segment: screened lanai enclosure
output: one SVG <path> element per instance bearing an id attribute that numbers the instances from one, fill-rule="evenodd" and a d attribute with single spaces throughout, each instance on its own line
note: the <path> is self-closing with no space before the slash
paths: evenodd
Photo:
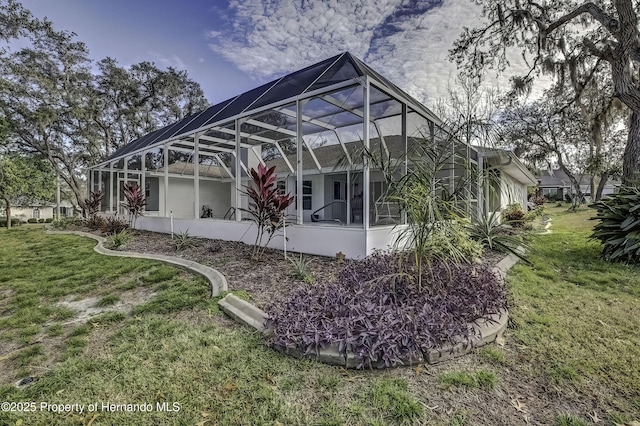
<path id="1" fill-rule="evenodd" d="M 90 170 L 90 189 L 103 191 L 105 195 L 101 209 L 104 214 L 125 214 L 123 188 L 124 182 L 134 182 L 144 188 L 147 202 L 143 216 L 136 221 L 136 228 L 166 233 L 188 230 L 190 235 L 254 243 L 256 228 L 242 209 L 250 202 L 242 190 L 249 184 L 248 171 L 261 163 L 276 167 L 279 190 L 296 195 L 296 202 L 287 210 L 285 231 L 287 250 L 334 257 L 339 251 L 351 258 L 364 257 L 376 249 L 385 249 L 393 244 L 396 232 L 406 219 L 398 205 L 385 196 L 388 182 L 363 152 L 377 153 L 395 166 L 395 173 L 402 176 L 411 166 L 406 154 L 412 145 L 436 139 L 441 122 L 430 110 L 358 59 L 346 52 L 268 83 L 130 142 Z M 471 147 L 457 143 L 450 147 L 456 155 L 454 161 L 466 164 L 477 164 L 477 152 Z M 452 167 L 445 178 L 451 182 L 468 168 Z M 285 244 L 285 235 L 272 239 L 271 246 L 282 249 Z M 470 188 L 468 205 L 477 203 L 474 197 L 477 188 Z"/>

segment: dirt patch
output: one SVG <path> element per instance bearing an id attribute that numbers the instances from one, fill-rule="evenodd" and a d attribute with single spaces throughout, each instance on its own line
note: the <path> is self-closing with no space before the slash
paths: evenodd
<path id="1" fill-rule="evenodd" d="M 61 324 L 66 325 L 84 322 L 95 316 L 108 312 L 121 312 L 127 314 L 136 306 L 152 299 L 157 294 L 149 288 L 142 287 L 120 293 L 120 300 L 112 305 L 106 306 L 97 306 L 102 298 L 96 297 L 89 297 L 75 301 L 76 296 L 70 295 L 55 305 L 71 309 L 77 313 L 74 318 Z"/>

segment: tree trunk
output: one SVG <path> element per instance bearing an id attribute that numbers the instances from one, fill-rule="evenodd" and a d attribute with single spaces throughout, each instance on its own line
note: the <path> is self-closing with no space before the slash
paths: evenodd
<path id="1" fill-rule="evenodd" d="M 576 178 L 571 171 L 567 168 L 562 160 L 560 153 L 557 153 L 558 160 L 558 164 L 560 168 L 567 176 L 571 182 L 577 198 L 581 201 L 582 197 L 583 197 L 581 189 L 580 184 Z"/>
<path id="2" fill-rule="evenodd" d="M 623 163 L 622 181 L 624 185 L 633 185 L 640 186 L 640 175 L 639 171 L 640 167 L 640 113 L 634 111 L 631 114 L 628 138 L 624 154 Z"/>
<path id="3" fill-rule="evenodd" d="M 5 203 L 6 207 L 6 214 L 7 220 L 6 227 L 7 229 L 11 229 L 11 205 L 8 199 L 6 198 L 4 198 Z"/>
<path id="4" fill-rule="evenodd" d="M 601 200 L 604 187 L 606 184 L 608 180 L 609 174 L 610 173 L 606 171 L 601 174 L 600 179 L 595 195 L 594 201 L 597 202 Z M 594 194 L 593 192 L 592 195 Z"/>

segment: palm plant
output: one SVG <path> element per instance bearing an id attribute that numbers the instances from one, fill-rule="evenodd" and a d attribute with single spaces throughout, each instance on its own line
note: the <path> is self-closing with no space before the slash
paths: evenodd
<path id="1" fill-rule="evenodd" d="M 467 197 L 470 185 L 478 183 L 478 175 L 465 164 L 457 161 L 453 148 L 458 142 L 452 135 L 442 132 L 439 138 L 423 135 L 417 138 L 412 138 L 412 145 L 404 158 L 394 159 L 382 150 L 361 148 L 351 156 L 355 158 L 361 157 L 370 167 L 382 171 L 387 188 L 384 198 L 397 204 L 406 217 L 406 225 L 397 227 L 398 235 L 395 244 L 398 249 L 410 248 L 416 265 L 416 277 L 420 288 L 425 264 L 429 268 L 434 260 L 452 263 L 467 263 L 472 261 L 469 254 L 475 250 L 463 250 L 458 243 L 467 236 L 467 230 L 459 224 L 460 219 L 466 215 L 466 206 L 462 203 Z M 455 168 L 463 168 L 463 172 L 453 180 L 452 175 Z M 338 163 L 338 167 L 346 167 L 348 163 L 345 158 Z M 407 173 L 403 172 L 407 164 Z"/>

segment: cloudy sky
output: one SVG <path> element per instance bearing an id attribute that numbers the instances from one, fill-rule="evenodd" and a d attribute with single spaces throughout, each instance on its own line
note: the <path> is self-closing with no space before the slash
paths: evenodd
<path id="1" fill-rule="evenodd" d="M 447 59 L 447 53 L 463 26 L 473 26 L 479 23 L 479 9 L 468 0 L 160 0 L 120 0 L 98 1 L 74 0 L 22 0 L 23 5 L 39 17 L 49 17 L 57 28 L 73 31 L 87 44 L 94 59 L 110 56 L 127 65 L 145 60 L 153 61 L 160 66 L 172 66 L 187 70 L 192 78 L 201 84 L 209 101 L 215 104 L 287 73 L 348 50 L 430 107 L 447 93 L 447 87 L 453 83 L 457 70 Z M 507 77 L 490 76 L 488 84 L 506 87 Z M 523 67 L 514 67 L 513 73 L 522 72 Z"/>

